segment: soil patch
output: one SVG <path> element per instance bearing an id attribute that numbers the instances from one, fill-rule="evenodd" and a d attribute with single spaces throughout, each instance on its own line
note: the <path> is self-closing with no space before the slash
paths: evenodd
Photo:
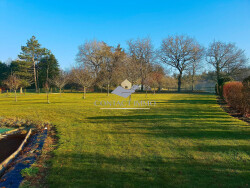
<path id="1" fill-rule="evenodd" d="M 4 138 L 0 140 L 0 163 L 2 162 L 18 149 L 22 142 L 25 138 L 26 134 L 20 134 L 20 133 L 18 134 L 8 135 Z"/>
<path id="2" fill-rule="evenodd" d="M 238 111 L 229 106 L 225 101 L 225 100 L 222 99 L 218 97 L 217 100 L 218 103 L 224 111 L 228 113 L 229 115 L 233 117 L 241 120 L 246 122 L 250 124 L 250 118 L 246 117 L 245 117 Z"/>

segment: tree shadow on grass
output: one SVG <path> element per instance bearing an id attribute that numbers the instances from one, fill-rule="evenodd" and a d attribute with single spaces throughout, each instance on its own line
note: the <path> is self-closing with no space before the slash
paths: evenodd
<path id="1" fill-rule="evenodd" d="M 208 99 L 204 100 L 187 100 L 189 99 L 185 100 L 170 100 L 172 99 L 158 102 L 156 100 L 156 105 L 157 103 L 162 104 L 173 104 L 171 103 L 178 104 L 214 104 L 215 102 L 215 100 L 206 100 Z"/>
<path id="2" fill-rule="evenodd" d="M 242 152 L 248 154 L 246 155 L 250 155 L 250 145 L 207 145 L 205 146 L 185 146 L 183 147 L 187 150 L 193 151 L 210 152 L 216 152 L 225 153 L 227 154 L 231 153 L 235 155 L 234 157 L 237 157 L 238 154 Z"/>
<path id="3" fill-rule="evenodd" d="M 107 124 L 113 127 L 113 130 L 108 133 L 117 134 L 144 134 L 148 136 L 163 137 L 163 138 L 174 137 L 179 138 L 202 139 L 230 139 L 234 140 L 239 139 L 246 139 L 250 137 L 249 129 L 243 125 L 237 125 L 237 122 L 232 121 L 232 120 L 228 115 L 223 112 L 218 111 L 213 109 L 205 109 L 202 112 L 198 109 L 189 110 L 185 109 L 176 109 L 167 113 L 165 111 L 161 111 L 157 109 L 156 113 L 152 112 L 134 112 L 130 112 L 125 115 L 101 116 L 87 117 L 88 122 L 95 123 Z M 240 129 L 240 128 L 244 126 L 244 129 Z M 119 129 L 122 127 L 122 130 Z"/>
<path id="4" fill-rule="evenodd" d="M 249 170 L 248 167 L 243 165 L 237 166 L 233 164 L 222 162 L 199 160 L 176 158 L 157 158 L 157 156 L 153 159 L 143 157 L 141 158 L 129 158 L 117 157 L 95 153 L 73 153 L 60 155 L 56 158 L 61 162 L 54 166 L 50 178 L 51 187 L 134 187 L 245 187 L 248 183 Z M 64 179 L 61 177 L 68 177 Z M 62 163 L 66 160 L 64 164 Z"/>

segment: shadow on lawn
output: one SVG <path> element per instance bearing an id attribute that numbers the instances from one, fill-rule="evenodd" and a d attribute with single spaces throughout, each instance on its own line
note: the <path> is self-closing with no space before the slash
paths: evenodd
<path id="1" fill-rule="evenodd" d="M 249 139 L 250 134 L 246 132 L 237 130 L 227 130 L 229 131 L 223 130 L 203 130 L 179 128 L 166 127 L 159 129 L 157 129 L 149 127 L 126 127 L 125 125 L 122 131 L 116 130 L 118 131 L 96 131 L 103 134 L 115 134 L 120 135 L 118 134 L 131 135 L 142 135 L 155 137 L 168 138 L 178 138 L 183 139 L 181 138 L 192 139 L 209 139 L 214 140 L 212 139 L 218 140 L 216 139 L 235 140 L 244 140 Z M 131 130 L 131 129 L 136 129 L 132 131 Z M 139 131 L 134 131 L 137 129 Z"/>
<path id="2" fill-rule="evenodd" d="M 53 176 L 50 177 L 50 181 L 51 187 L 81 187 L 85 186 L 90 187 L 244 187 L 248 184 L 249 168 L 245 165 L 236 166 L 234 163 L 230 163 L 211 161 L 188 159 L 184 160 L 180 158 L 157 158 L 157 155 L 154 159 L 136 158 L 125 158 L 99 154 L 79 154 L 73 153 L 75 154 L 67 154 L 58 156 L 60 160 L 67 159 L 74 162 L 72 164 L 68 163 L 64 164 L 57 164 L 60 166 L 53 168 Z M 60 177 L 69 177 L 64 180 Z"/>
<path id="3" fill-rule="evenodd" d="M 131 157 L 125 158 L 112 156 L 108 151 L 106 155 L 97 153 L 93 154 L 86 154 L 88 153 L 62 155 L 62 161 L 64 157 L 75 162 L 72 167 L 59 167 L 54 169 L 59 176 L 52 177 L 51 181 L 54 186 L 60 186 L 59 182 L 53 181 L 59 179 L 61 174 L 65 177 L 69 177 L 69 180 L 63 180 L 66 185 L 69 181 L 71 186 L 106 187 L 247 187 L 249 183 L 249 161 L 241 158 L 237 158 L 238 153 L 249 155 L 249 145 L 228 145 L 235 140 L 248 140 L 250 135 L 246 128 L 241 129 L 239 125 L 235 122 L 225 113 L 211 107 L 211 105 L 205 106 L 202 110 L 191 105 L 183 109 L 178 107 L 173 110 L 168 111 L 167 107 L 161 106 L 149 112 L 137 111 L 132 111 L 125 112 L 125 115 L 112 115 L 112 112 L 108 112 L 108 116 L 96 116 L 87 118 L 88 122 L 101 124 L 109 129 L 91 130 L 102 136 L 106 134 L 122 134 L 130 136 L 135 135 L 148 137 L 155 140 L 166 138 L 166 143 L 174 146 L 175 143 L 167 143 L 173 140 L 167 138 L 192 139 L 194 146 L 180 146 L 178 145 L 174 148 L 176 153 L 180 154 L 181 158 L 165 158 L 159 155 L 151 156 L 150 154 L 140 157 Z M 159 103 L 179 104 L 215 104 L 215 100 L 169 100 Z M 192 150 L 210 160 L 196 160 L 188 155 Z M 223 139 L 230 141 L 223 142 L 226 145 L 217 145 L 213 146 L 209 145 L 210 140 L 218 140 Z M 219 152 L 226 156 L 229 160 L 223 158 L 223 162 L 214 160 Z M 210 152 L 209 157 L 206 156 L 206 152 Z M 202 141 L 195 144 L 196 140 Z M 129 151 L 122 151 L 125 153 Z"/>
<path id="4" fill-rule="evenodd" d="M 235 122 L 224 112 L 220 111 L 216 108 L 209 108 L 209 105 L 203 109 L 192 107 L 190 109 L 184 108 L 176 108 L 173 110 L 168 111 L 168 109 L 161 106 L 158 108 L 153 109 L 149 112 L 144 111 L 139 111 L 127 112 L 127 115 L 123 115 L 97 116 L 87 118 L 89 122 L 94 123 L 108 124 L 109 126 L 113 126 L 113 130 L 106 133 L 119 134 L 144 134 L 150 136 L 161 137 L 165 138 L 172 137 L 182 138 L 199 139 L 230 139 L 234 140 L 241 139 L 248 139 L 250 136 L 249 131 L 244 130 L 240 130 L 239 127 L 245 125 L 237 125 L 237 122 Z M 175 103 L 192 103 L 196 100 L 169 100 Z M 197 100 L 199 103 L 210 104 L 214 104 L 216 100 Z"/>
<path id="5" fill-rule="evenodd" d="M 178 104 L 178 103 L 187 104 L 214 104 L 215 102 L 215 100 L 167 100 L 164 102 L 155 102 L 160 104 L 163 103 L 169 103 L 169 104 L 173 103 Z"/>

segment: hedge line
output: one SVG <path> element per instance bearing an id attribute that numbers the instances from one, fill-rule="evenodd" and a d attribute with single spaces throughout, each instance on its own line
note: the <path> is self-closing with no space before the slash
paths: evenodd
<path id="1" fill-rule="evenodd" d="M 250 82 L 248 81 L 239 82 L 233 81 L 235 82 L 228 82 L 223 85 L 223 96 L 228 105 L 237 110 L 243 115 L 246 117 L 250 117 Z"/>

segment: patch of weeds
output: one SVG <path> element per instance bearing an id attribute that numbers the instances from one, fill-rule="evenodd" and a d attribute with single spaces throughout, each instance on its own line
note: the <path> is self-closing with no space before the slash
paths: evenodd
<path id="1" fill-rule="evenodd" d="M 26 168 L 21 171 L 21 175 L 24 177 L 28 176 L 31 177 L 29 176 L 34 176 L 39 172 L 39 168 L 37 167 L 29 167 L 31 168 Z"/>
<path id="2" fill-rule="evenodd" d="M 31 183 L 28 181 L 25 180 L 21 183 L 20 188 L 32 188 Z"/>

